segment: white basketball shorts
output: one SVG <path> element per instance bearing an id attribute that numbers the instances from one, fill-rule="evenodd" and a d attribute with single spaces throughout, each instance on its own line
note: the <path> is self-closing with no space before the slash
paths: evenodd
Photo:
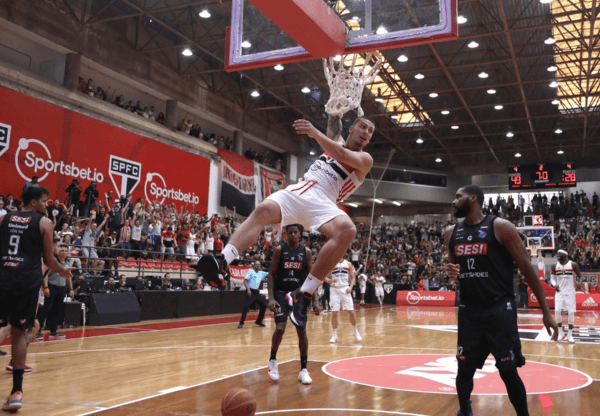
<path id="1" fill-rule="evenodd" d="M 375 293 L 377 297 L 381 296 L 382 297 L 384 296 L 384 292 L 383 287 L 375 287 Z"/>
<path id="2" fill-rule="evenodd" d="M 299 223 L 306 229 L 313 231 L 317 231 L 324 224 L 341 215 L 348 216 L 345 212 L 338 208 L 325 194 L 314 187 L 304 190 L 302 189 L 303 183 L 291 185 L 269 196 L 267 199 L 275 202 L 280 206 L 282 218 L 281 226 L 285 227 L 286 225 Z"/>
<path id="3" fill-rule="evenodd" d="M 350 311 L 354 310 L 352 297 L 350 293 L 346 293 L 346 288 L 337 288 L 331 287 L 330 292 L 330 304 L 332 312 L 340 311 L 340 306 L 343 310 Z"/>
<path id="4" fill-rule="evenodd" d="M 366 282 L 361 282 L 360 285 L 360 292 L 361 294 L 365 294 L 366 292 Z"/>
<path id="5" fill-rule="evenodd" d="M 576 297 L 575 293 L 565 293 L 559 292 L 555 294 L 555 310 L 559 309 L 561 310 L 565 310 L 568 312 L 576 312 Z"/>

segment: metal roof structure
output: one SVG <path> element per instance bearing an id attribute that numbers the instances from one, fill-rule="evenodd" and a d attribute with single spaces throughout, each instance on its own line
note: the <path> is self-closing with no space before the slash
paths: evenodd
<path id="1" fill-rule="evenodd" d="M 459 0 L 459 40 L 382 51 L 386 63 L 376 83 L 364 91 L 362 105 L 366 116 L 375 119 L 377 132 L 367 149 L 379 163 L 385 163 L 392 149 L 396 149 L 391 163 L 395 165 L 448 171 L 464 165 L 500 165 L 570 160 L 592 164 L 600 145 L 600 0 Z M 82 25 L 101 25 L 128 43 L 126 34 L 135 26 L 133 50 L 186 76 L 197 78 L 208 89 L 272 124 L 290 124 L 296 118 L 308 118 L 324 130 L 327 116 L 324 112 L 328 91 L 321 61 L 313 61 L 229 73 L 224 71 L 226 29 L 231 19 L 231 0 L 59 0 Z M 414 0 L 397 1 L 399 12 L 413 14 Z M 263 33 L 265 42 L 276 33 Z"/>

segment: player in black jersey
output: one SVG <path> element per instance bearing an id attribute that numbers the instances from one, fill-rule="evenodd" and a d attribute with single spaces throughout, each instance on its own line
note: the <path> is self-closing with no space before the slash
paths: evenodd
<path id="1" fill-rule="evenodd" d="M 276 329 L 272 338 L 271 355 L 268 364 L 268 375 L 274 381 L 279 380 L 279 376 L 276 358 L 277 352 L 286 328 L 287 320 L 292 308 L 286 300 L 286 293 L 299 289 L 309 273 L 313 263 L 312 251 L 299 243 L 301 235 L 301 225 L 294 224 L 286 226 L 287 241 L 275 249 L 271 262 L 269 273 L 267 277 L 268 285 L 269 308 L 275 315 Z M 296 327 L 299 340 L 301 363 L 301 369 L 298 378 L 304 385 L 312 383 L 307 367 L 308 340 L 305 328 Z"/>
<path id="2" fill-rule="evenodd" d="M 478 186 L 469 185 L 459 189 L 452 204 L 455 217 L 464 219 L 456 225 L 447 228 L 443 239 L 448 248 L 450 264 L 445 267 L 451 280 L 458 280 L 460 288 L 460 303 L 458 313 L 458 346 L 457 351 L 458 367 L 456 385 L 460 407 L 457 415 L 473 415 L 470 397 L 473 387 L 473 379 L 477 368 L 481 369 L 489 354 L 494 356 L 499 373 L 506 386 L 509 398 L 519 416 L 528 416 L 526 389 L 516 369 L 526 363 L 522 354 L 517 324 L 517 310 L 513 286 L 513 271 L 515 262 L 526 278 L 528 283 L 539 300 L 543 313 L 543 322 L 549 334 L 556 339 L 557 325 L 549 310 L 543 289 L 524 245 L 514 225 L 507 221 L 490 215 L 484 215 L 482 211 L 483 193 Z"/>
<path id="3" fill-rule="evenodd" d="M 27 350 L 27 329 L 33 328 L 35 319 L 40 287 L 43 281 L 42 266 L 42 256 L 46 266 L 64 277 L 71 277 L 71 271 L 60 266 L 54 256 L 53 247 L 53 225 L 49 219 L 42 216 L 46 213 L 47 196 L 51 193 L 48 189 L 40 187 L 26 187 L 22 193 L 23 208 L 19 211 L 10 212 L 0 218 L 0 326 L 11 325 L 13 380 L 13 388 L 1 410 L 14 411 L 22 407 L 22 386 Z"/>

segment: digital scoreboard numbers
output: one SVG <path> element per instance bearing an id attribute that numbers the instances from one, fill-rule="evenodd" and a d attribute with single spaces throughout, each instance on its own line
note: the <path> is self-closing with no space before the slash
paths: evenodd
<path id="1" fill-rule="evenodd" d="M 560 187 L 575 187 L 577 183 L 575 163 L 543 163 L 527 165 L 509 166 L 509 190 L 532 189 Z"/>

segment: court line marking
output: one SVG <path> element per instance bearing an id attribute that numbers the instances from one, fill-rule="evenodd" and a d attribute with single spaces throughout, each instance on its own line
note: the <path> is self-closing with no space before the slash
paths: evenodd
<path id="1" fill-rule="evenodd" d="M 165 395 L 170 393 L 159 393 L 152 395 L 148 396 L 112 406 L 103 408 L 102 410 L 96 410 L 89 412 L 76 415 L 81 416 L 91 415 L 95 413 L 100 413 L 109 410 L 146 400 Z M 186 386 L 178 390 L 179 391 L 185 390 L 212 383 L 240 375 L 259 370 L 267 368 L 267 366 L 259 366 L 259 367 L 219 378 L 189 386 Z M 282 364 L 297 360 L 288 360 L 277 364 Z"/>
<path id="2" fill-rule="evenodd" d="M 360 412 L 364 412 L 384 414 L 400 415 L 409 416 L 427 416 L 427 415 L 411 413 L 399 412 L 391 411 L 362 409 L 340 408 L 310 408 L 306 409 L 289 409 L 259 412 L 254 413 L 257 415 L 261 415 L 282 413 L 301 412 L 327 411 Z"/>
<path id="3" fill-rule="evenodd" d="M 329 364 L 333 364 L 344 361 L 355 360 L 361 358 L 368 358 L 385 357 L 398 356 L 393 354 L 385 354 L 387 355 L 352 357 L 330 362 L 322 367 L 321 370 L 326 374 L 331 377 L 345 382 L 377 388 L 381 388 L 389 390 L 402 391 L 408 392 L 456 395 L 456 392 L 444 392 L 442 391 L 433 393 L 420 390 L 409 390 L 375 385 L 353 381 L 333 375 L 326 370 L 326 368 Z M 529 393 L 527 395 L 547 394 L 558 393 L 582 389 L 590 385 L 594 380 L 587 374 L 575 369 L 558 365 L 540 362 L 534 362 L 540 364 L 567 369 L 579 373 L 587 378 L 587 382 L 583 385 L 567 389 L 552 391 Z M 493 394 L 487 393 L 472 393 L 472 395 L 479 396 L 505 396 L 508 394 L 502 393 Z M 430 354 L 401 354 L 404 355 L 432 355 Z"/>

